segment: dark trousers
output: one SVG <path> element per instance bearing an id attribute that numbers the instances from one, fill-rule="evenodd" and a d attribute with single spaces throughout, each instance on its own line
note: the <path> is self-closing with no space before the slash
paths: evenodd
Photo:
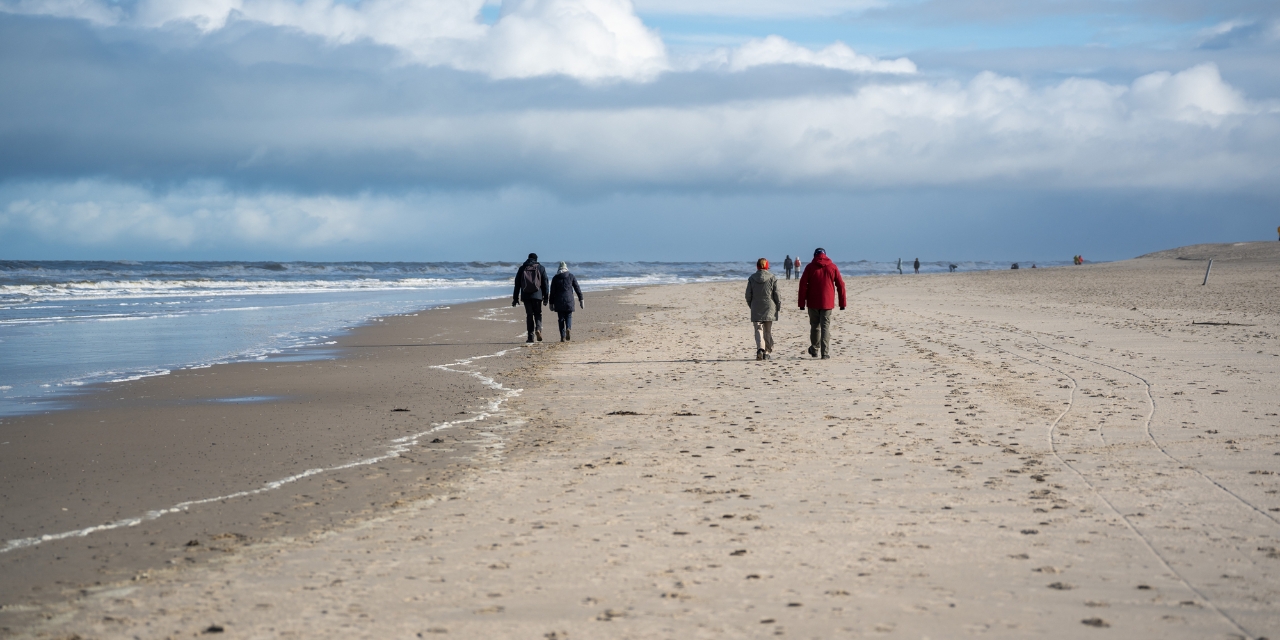
<path id="1" fill-rule="evenodd" d="M 792 272 L 792 268 L 788 266 L 785 270 L 786 278 L 787 280 L 791 279 Z"/>
<path id="2" fill-rule="evenodd" d="M 832 313 L 831 309 L 820 310 L 810 307 L 808 311 L 811 329 L 810 336 L 811 348 L 819 350 L 822 355 L 828 355 L 830 350 L 830 329 Z"/>
<path id="3" fill-rule="evenodd" d="M 572 317 L 573 311 L 557 311 L 557 319 L 560 336 L 562 339 L 566 336 L 566 332 L 571 330 L 572 326 Z"/>
<path id="4" fill-rule="evenodd" d="M 532 337 L 535 331 L 541 331 L 542 325 L 542 300 L 538 299 L 524 299 L 522 300 L 526 313 L 526 326 L 528 335 Z"/>

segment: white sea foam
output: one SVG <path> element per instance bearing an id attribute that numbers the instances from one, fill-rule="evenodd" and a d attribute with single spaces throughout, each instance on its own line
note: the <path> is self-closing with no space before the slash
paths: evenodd
<path id="1" fill-rule="evenodd" d="M 149 511 L 141 515 L 75 530 L 26 538 L 8 540 L 0 550 L 0 554 L 49 542 L 77 537 L 84 537 L 100 532 L 135 526 L 167 515 L 184 511 L 196 506 L 262 494 L 315 475 L 375 464 L 408 453 L 425 437 L 449 428 L 484 421 L 510 412 L 502 407 L 510 400 L 520 395 L 522 389 L 511 389 L 479 371 L 468 369 L 475 361 L 506 355 L 508 349 L 496 353 L 463 359 L 449 364 L 432 366 L 431 368 L 449 372 L 466 374 L 479 380 L 483 385 L 501 393 L 486 403 L 484 410 L 468 418 L 441 422 L 422 432 L 392 440 L 382 454 L 329 467 L 309 469 L 287 477 L 265 483 L 259 487 L 220 496 L 183 502 L 169 507 Z"/>
<path id="2" fill-rule="evenodd" d="M 167 369 L 161 369 L 159 370 L 138 373 L 119 378 L 112 379 L 107 381 L 113 383 L 133 381 L 148 377 L 167 375 L 171 372 Z M 72 384 L 85 384 L 82 382 L 76 382 Z"/>
<path id="3" fill-rule="evenodd" d="M 485 287 L 506 284 L 508 280 L 497 281 L 472 279 L 406 278 L 391 280 L 362 278 L 343 280 L 132 280 L 84 281 L 57 283 L 0 285 L 0 299 L 39 302 L 64 299 L 151 298 L 253 295 L 300 293 L 329 293 L 349 291 L 385 291 L 403 289 L 459 289 Z"/>
<path id="4" fill-rule="evenodd" d="M 499 313 L 504 310 L 504 307 L 494 307 L 492 308 L 484 309 L 482 315 L 474 318 L 478 320 L 514 323 L 521 322 L 517 319 L 499 318 L 498 316 Z"/>

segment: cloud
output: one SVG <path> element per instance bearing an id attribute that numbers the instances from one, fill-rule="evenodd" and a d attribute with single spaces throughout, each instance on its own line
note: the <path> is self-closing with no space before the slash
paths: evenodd
<path id="1" fill-rule="evenodd" d="M 365 41 L 392 48 L 414 63 L 479 72 L 500 79 L 564 75 L 587 81 L 615 79 L 649 81 L 671 68 L 663 41 L 636 16 L 629 0 L 506 0 L 494 25 L 483 24 L 477 19 L 486 0 L 367 0 L 357 5 L 327 0 L 141 0 L 128 12 L 103 0 L 0 0 L 0 11 L 80 18 L 98 24 L 160 29 L 177 24 L 192 25 L 206 34 L 222 30 L 237 21 L 295 30 L 340 46 Z M 811 66 L 856 72 L 915 73 L 915 66 L 909 59 L 883 60 L 859 54 L 840 41 L 815 51 L 773 35 L 750 41 L 735 49 L 721 49 L 697 59 L 697 63 L 717 66 L 735 72 L 766 65 Z"/>
<path id="2" fill-rule="evenodd" d="M 387 231 L 375 222 L 387 216 L 392 200 L 364 195 L 351 197 L 299 196 L 280 194 L 244 195 L 230 191 L 216 181 L 193 181 L 177 188 L 156 192 L 139 186 L 112 181 L 85 179 L 68 182 L 18 182 L 0 187 L 0 226 L 26 229 L 40 236 L 80 245 L 110 245 L 125 240 L 138 240 L 180 248 L 195 246 L 213 237 L 221 243 L 276 244 L 287 237 L 291 245 L 302 247 L 324 246 L 340 242 L 368 240 L 372 234 Z"/>
<path id="3" fill-rule="evenodd" d="M 1133 84 L 1129 99 L 1130 105 L 1159 114 L 1163 117 L 1178 121 L 1216 125 L 1224 121 L 1224 117 L 1248 113 L 1256 109 L 1235 89 L 1223 81 L 1215 64 L 1202 64 L 1179 73 L 1157 72 L 1138 78 Z"/>
<path id="4" fill-rule="evenodd" d="M 783 18 L 836 16 L 856 13 L 888 4 L 885 0 L 813 0 L 802 2 L 791 0 L 636 0 L 637 12 L 644 14 L 733 16 L 755 18 Z"/>
<path id="5" fill-rule="evenodd" d="M 1260 44 L 1264 45 L 1280 41 L 1280 20 L 1270 21 L 1236 19 L 1223 22 L 1201 31 L 1199 35 L 1201 41 L 1198 48 L 1206 50 L 1221 50 Z"/>
<path id="6" fill-rule="evenodd" d="M 719 49 L 703 64 L 723 67 L 736 73 L 758 66 L 779 65 L 809 66 L 863 73 L 910 74 L 917 73 L 916 65 L 908 59 L 883 60 L 859 54 L 842 42 L 837 42 L 817 51 L 809 49 L 775 35 L 760 39 L 753 39 L 734 49 Z"/>
<path id="7" fill-rule="evenodd" d="M 739 191 L 719 194 L 679 192 L 620 192 L 587 199 L 563 199 L 536 189 L 514 188 L 470 192 L 410 191 L 320 198 L 278 190 L 250 194 L 212 180 L 155 190 L 101 179 L 0 184 L 0 252 L 10 259 L 481 260 L 519 260 L 532 249 L 552 260 L 744 260 L 825 246 L 837 260 L 879 259 L 918 255 L 925 259 L 1063 259 L 1080 252 L 1093 259 L 1116 259 L 1185 244 L 1274 238 L 1274 199 L 1231 192 L 1201 193 L 1169 190 L 1031 191 L 1017 189 L 917 188 L 843 192 L 812 190 Z M 813 225 L 793 224 L 797 218 L 822 221 L 816 237 Z"/>
<path id="8" fill-rule="evenodd" d="M 645 108 L 608 111 L 529 111 L 508 119 L 457 119 L 431 126 L 431 131 L 450 131 L 446 139 L 430 133 L 432 141 L 458 154 L 466 143 L 489 149 L 506 139 L 556 173 L 540 178 L 549 183 L 688 189 L 773 188 L 863 189 L 974 184 L 1052 188 L 1151 187 L 1185 189 L 1251 188 L 1268 190 L 1280 163 L 1277 110 L 1249 104 L 1219 77 L 1215 67 L 1205 65 L 1174 74 L 1150 74 L 1125 87 L 1077 77 L 1039 90 L 1013 78 L 984 72 L 965 84 L 950 81 L 868 84 L 850 95 L 789 98 L 683 108 Z"/>
<path id="9" fill-rule="evenodd" d="M 1212 3 L 1201 0 L 1057 0 L 1034 2 L 1019 0 L 887 0 L 877 7 L 872 7 L 863 13 L 862 17 L 926 24 L 958 23 L 975 24 L 1004 24 L 1033 22 L 1051 18 L 1087 17 L 1102 24 L 1162 22 L 1184 24 L 1199 24 L 1228 15 L 1276 15 L 1280 12 L 1275 3 L 1268 0 L 1218 0 Z"/>
<path id="10" fill-rule="evenodd" d="M 531 235 L 540 232 L 545 214 L 563 205 L 552 195 L 533 189 L 515 187 L 479 191 L 412 189 L 344 195 L 305 194 L 285 189 L 267 189 L 249 192 L 218 180 L 194 180 L 161 188 L 106 179 L 84 178 L 73 180 L 8 181 L 0 184 L 0 251 L 7 256 L 40 256 L 69 257 L 93 255 L 114 259 L 123 255 L 222 259 L 257 256 L 395 260 L 452 257 L 467 259 L 502 256 L 502 249 L 476 252 L 473 247 L 516 246 L 518 251 Z M 526 233 L 510 234 L 519 225 Z"/>
<path id="11" fill-rule="evenodd" d="M 152 31 L 122 30 L 108 39 L 84 23 L 9 17 L 0 24 L 0 182 L 94 179 L 161 190 L 202 180 L 217 181 L 231 191 L 342 198 L 416 189 L 451 191 L 532 188 L 566 198 L 591 198 L 618 192 L 702 192 L 900 189 L 944 187 L 1043 189 L 1138 188 L 1275 193 L 1274 177 L 1280 170 L 1280 116 L 1274 102 L 1252 100 L 1223 78 L 1216 65 L 1197 65 L 1111 82 L 1082 77 L 1035 83 L 990 71 L 947 80 L 932 74 L 844 73 L 821 66 L 753 64 L 731 73 L 708 68 L 664 74 L 650 83 L 580 83 L 557 76 L 501 81 L 436 67 L 386 65 L 377 55 L 363 61 L 357 44 L 336 51 L 313 37 L 271 26 L 231 31 L 188 48 L 151 43 Z M 333 238 L 334 223 L 299 214 L 314 230 L 289 227 L 298 238 Z M 299 62 L 236 62 L 272 46 L 289 51 Z M 823 55 L 779 39 L 773 60 Z M 104 192 L 100 205 L 141 200 Z M 157 225 L 180 242 L 182 226 L 164 227 Z M 152 215 L 136 206 L 129 215 Z M 42 201 L 37 193 L 17 200 Z"/>
<path id="12" fill-rule="evenodd" d="M 664 43 L 634 15 L 629 0 L 508 0 L 492 30 L 481 62 L 475 70 L 486 70 L 495 77 L 527 77 L 560 73 L 583 79 L 621 78 L 642 80 L 651 79 L 668 67 Z M 454 64 L 459 68 L 467 68 L 465 59 Z"/>
<path id="13" fill-rule="evenodd" d="M 488 26 L 478 19 L 485 0 L 368 0 L 355 5 L 327 0 L 139 0 L 130 12 L 106 0 L 0 0 L 0 12 L 80 18 L 101 25 L 116 25 L 156 29 L 177 24 L 189 24 L 208 34 L 238 21 L 296 30 L 339 45 L 367 41 L 396 49 L 410 62 L 481 72 L 496 78 L 520 78 L 559 74 L 590 81 L 610 79 L 649 80 L 668 67 L 664 43 L 634 15 L 630 0 L 506 0 L 497 23 Z"/>
<path id="14" fill-rule="evenodd" d="M 558 78 L 494 82 L 439 68 L 356 66 L 329 71 L 299 64 L 228 64 L 227 43 L 151 55 L 144 46 L 86 45 L 54 56 L 34 44 L 77 40 L 66 32 L 81 25 L 0 25 L 0 114 L 0 181 L 72 180 L 87 176 L 125 184 L 179 185 L 213 179 L 233 190 L 341 196 L 422 189 L 459 191 L 531 188 L 573 199 L 617 192 L 904 189 L 946 186 L 1075 189 L 1147 188 L 1275 193 L 1274 176 L 1280 169 L 1280 116 L 1274 104 L 1249 100 L 1209 65 L 1143 75 L 1126 83 L 1078 77 L 1042 84 L 984 71 L 964 81 L 917 75 L 835 73 L 819 67 L 754 66 L 733 74 L 709 70 L 667 74 L 651 83 L 587 85 Z M 325 237 L 321 231 L 294 231 L 300 237 Z"/>
<path id="15" fill-rule="evenodd" d="M 1094 211 L 1097 225 L 1077 234 L 1079 243 L 1120 217 L 1144 242 L 1153 236 L 1136 219 L 1154 220 L 1179 207 L 1215 233 L 1247 208 L 1252 223 L 1273 214 L 1280 168 L 1280 76 L 1271 60 L 1280 35 L 1274 2 L 1230 0 L 1218 14 L 1185 0 L 1057 0 L 1048 4 L 993 0 L 780 3 L 776 0 L 692 1 L 629 0 L 508 0 L 495 16 L 477 0 L 0 0 L 0 235 L 0 251 L 75 258 L 92 249 L 118 257 L 120 247 L 157 247 L 214 258 L 260 250 L 303 256 L 379 257 L 385 247 L 406 260 L 434 254 L 472 257 L 476 246 L 523 256 L 531 233 L 546 247 L 631 243 L 638 258 L 661 246 L 669 259 L 701 252 L 700 238 L 734 236 L 739 248 L 759 240 L 756 228 L 781 228 L 779 212 L 807 211 L 836 222 L 859 215 L 905 222 L 893 232 L 911 247 L 923 229 L 1012 228 L 1036 216 L 1064 219 L 1076 209 Z M 1039 46 L 1027 39 L 1075 27 L 1085 35 L 1125 27 L 1156 33 L 1167 46 Z M 672 59 L 642 14 L 733 15 L 744 20 L 665 19 L 663 29 L 712 27 L 690 57 Z M 914 51 L 910 58 L 880 59 L 840 42 L 803 46 L 834 23 L 810 18 L 840 14 L 844 34 L 867 34 L 858 49 Z M 955 50 L 945 43 L 989 35 L 1020 47 Z M 865 237 L 866 220 L 831 231 L 842 237 Z M 811 232 L 800 229 L 786 244 L 794 250 Z M 1043 20 L 1049 15 L 1094 16 L 1086 20 Z M 692 239 L 678 253 L 671 232 Z M 954 236 L 939 232 L 938 247 L 954 246 Z M 752 17 L 796 16 L 776 25 Z"/>
<path id="16" fill-rule="evenodd" d="M 23 15 L 40 15 L 63 18 L 75 18 L 85 20 L 98 25 L 114 25 L 120 23 L 125 17 L 124 11 L 118 5 L 105 3 L 101 0 L 2 0 L 0 4 L 0 11 Z"/>

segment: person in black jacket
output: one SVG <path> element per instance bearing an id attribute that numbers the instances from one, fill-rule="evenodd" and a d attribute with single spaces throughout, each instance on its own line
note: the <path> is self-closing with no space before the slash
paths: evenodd
<path id="1" fill-rule="evenodd" d="M 523 302 L 526 312 L 527 342 L 531 343 L 535 341 L 542 341 L 542 306 L 549 302 L 549 284 L 544 267 L 540 264 L 536 253 L 530 253 L 527 259 L 516 272 L 512 307 Z"/>
<path id="2" fill-rule="evenodd" d="M 569 272 L 567 263 L 560 262 L 557 271 L 557 275 L 553 278 L 550 288 L 550 308 L 558 314 L 558 326 L 562 342 L 571 340 L 572 315 L 575 308 L 574 303 L 575 293 L 578 300 L 579 306 L 583 306 L 583 298 L 581 290 L 574 275 Z"/>

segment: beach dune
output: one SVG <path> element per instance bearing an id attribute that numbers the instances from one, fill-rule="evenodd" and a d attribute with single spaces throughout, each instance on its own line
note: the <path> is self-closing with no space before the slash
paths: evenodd
<path id="1" fill-rule="evenodd" d="M 495 379 L 516 390 L 500 423 L 471 432 L 496 446 L 427 495 L 313 535 L 264 539 L 197 566 L 168 568 L 50 602 L 5 607 L 8 632 L 19 637 L 61 636 L 159 638 L 220 630 L 237 637 L 319 636 L 528 638 L 809 636 L 1273 638 L 1280 630 L 1280 288 L 1275 273 L 1280 243 L 1252 243 L 1219 253 L 1208 285 L 1201 286 L 1205 262 L 1217 249 L 1192 248 L 1123 262 L 1049 269 L 848 279 L 850 309 L 835 314 L 832 360 L 807 357 L 808 321 L 795 307 L 794 281 L 786 284 L 773 361 L 756 362 L 742 282 L 682 285 L 614 292 L 605 315 L 582 314 L 577 323 L 615 323 L 586 341 L 516 349 Z"/>

